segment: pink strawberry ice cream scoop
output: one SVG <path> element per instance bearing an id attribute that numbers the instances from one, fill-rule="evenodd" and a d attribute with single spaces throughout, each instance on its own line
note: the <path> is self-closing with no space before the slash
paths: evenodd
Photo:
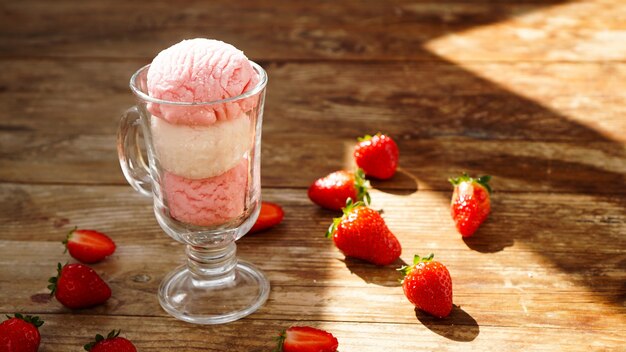
<path id="1" fill-rule="evenodd" d="M 155 57 L 150 66 L 147 77 L 148 94 L 154 98 L 171 102 L 180 102 L 197 103 L 221 100 L 238 96 L 254 88 L 259 82 L 259 78 L 248 59 L 242 52 L 231 45 L 217 40 L 198 38 L 183 41 L 164 50 Z M 173 124 L 196 125 L 210 125 L 219 120 L 227 120 L 239 117 L 243 113 L 253 109 L 258 97 L 252 97 L 225 103 L 189 107 L 166 104 L 150 104 L 148 108 L 152 114 L 162 118 Z"/>
<path id="2" fill-rule="evenodd" d="M 221 224 L 233 219 L 242 214 L 244 210 L 248 178 L 248 160 L 244 158 L 239 164 L 221 175 L 204 179 L 188 179 L 169 172 L 165 172 L 162 180 L 163 188 L 169 207 L 171 216 L 179 221 L 201 226 L 211 226 Z"/>

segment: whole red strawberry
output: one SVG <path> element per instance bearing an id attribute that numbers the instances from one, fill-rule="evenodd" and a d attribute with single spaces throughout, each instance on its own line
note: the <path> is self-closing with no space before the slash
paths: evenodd
<path id="1" fill-rule="evenodd" d="M 320 329 L 304 326 L 295 326 L 287 329 L 280 334 L 278 338 L 278 346 L 273 352 L 336 352 L 338 347 L 338 341 L 332 334 Z"/>
<path id="2" fill-rule="evenodd" d="M 48 287 L 55 296 L 57 300 L 65 306 L 72 309 L 78 309 L 90 307 L 104 303 L 111 297 L 111 290 L 109 287 L 92 268 L 82 264 L 66 264 L 63 268 L 59 262 L 58 267 L 58 276 L 49 278 L 50 285 Z"/>
<path id="3" fill-rule="evenodd" d="M 114 242 L 109 237 L 102 233 L 92 230 L 86 230 L 74 228 L 63 242 L 72 257 L 84 263 L 95 263 L 114 253 L 116 246 Z"/>
<path id="4" fill-rule="evenodd" d="M 478 228 L 487 218 L 491 210 L 490 203 L 490 194 L 491 190 L 489 183 L 491 176 L 482 176 L 475 179 L 470 177 L 464 173 L 461 177 L 448 179 L 454 186 L 454 191 L 451 202 L 451 214 L 453 219 L 460 234 L 464 237 L 472 236 Z"/>
<path id="5" fill-rule="evenodd" d="M 354 152 L 354 157 L 357 165 L 364 170 L 366 175 L 379 179 L 390 179 L 395 173 L 398 165 L 399 151 L 397 145 L 391 137 L 379 133 L 373 136 L 367 135 L 358 139 L 358 143 L 355 147 Z"/>
<path id="6" fill-rule="evenodd" d="M 315 181 L 308 190 L 308 196 L 312 201 L 320 206 L 333 210 L 341 210 L 346 204 L 347 199 L 351 199 L 353 202 L 362 201 L 370 202 L 370 197 L 367 191 L 369 184 L 365 179 L 365 175 L 362 169 L 358 169 L 355 173 L 346 171 L 337 171 Z"/>
<path id="7" fill-rule="evenodd" d="M 262 202 L 260 212 L 258 217 L 256 221 L 248 233 L 254 233 L 258 232 L 263 231 L 279 224 L 283 220 L 284 216 L 284 212 L 281 206 L 277 204 L 268 202 Z"/>
<path id="8" fill-rule="evenodd" d="M 39 348 L 41 336 L 38 329 L 44 322 L 37 317 L 28 315 L 26 316 L 17 313 L 12 317 L 7 315 L 8 319 L 1 323 L 0 324 L 0 352 L 36 352 Z"/>
<path id="9" fill-rule="evenodd" d="M 420 258 L 417 254 L 414 258 L 414 265 L 410 266 L 405 266 L 399 269 L 405 275 L 402 281 L 402 285 L 405 295 L 411 303 L 420 309 L 436 317 L 442 318 L 448 316 L 452 309 L 452 301 L 453 297 L 451 277 L 447 269 L 443 264 L 432 260 L 435 255 L 432 254 L 425 258 Z"/>
<path id="10" fill-rule="evenodd" d="M 341 250 L 346 256 L 352 257 L 368 261 L 377 265 L 387 265 L 395 261 L 401 255 L 401 245 L 395 236 L 388 228 L 379 213 L 360 202 L 354 203 L 348 201 L 346 206 L 343 210 L 343 217 L 334 219 L 326 234 L 327 237 L 332 237 L 337 248 Z"/>
<path id="11" fill-rule="evenodd" d="M 137 351 L 134 345 L 127 339 L 119 336 L 121 330 L 117 331 L 113 330 L 105 337 L 99 334 L 96 335 L 95 340 L 85 345 L 84 348 L 86 351 L 97 352 L 135 352 Z"/>

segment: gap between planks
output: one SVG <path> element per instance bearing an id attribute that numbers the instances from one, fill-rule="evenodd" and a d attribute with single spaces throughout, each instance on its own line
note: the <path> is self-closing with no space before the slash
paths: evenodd
<path id="1" fill-rule="evenodd" d="M 447 66 L 451 65 L 456 66 L 466 64 L 501 64 L 534 63 L 557 64 L 622 64 L 626 63 L 626 59 L 596 59 L 592 60 L 588 59 L 574 60 L 558 59 L 554 60 L 540 59 L 533 60 L 529 59 L 512 59 L 508 60 L 498 59 L 494 60 L 490 59 L 465 59 L 452 62 L 444 61 L 441 59 L 420 58 L 412 59 L 403 58 L 391 59 L 373 59 L 369 58 L 361 59 L 350 58 L 342 59 L 320 58 L 291 58 L 269 59 L 258 59 L 250 58 L 261 66 L 275 64 L 371 64 L 376 65 L 389 63 L 393 64 L 412 63 L 428 63 L 439 66 Z M 75 56 L 67 55 L 63 56 L 47 55 L 28 56 L 14 55 L 0 55 L 0 61 L 68 61 L 85 63 L 88 62 L 117 62 L 121 63 L 132 62 L 142 62 L 145 64 L 152 62 L 153 57 L 117 57 L 95 56 Z"/>
<path id="2" fill-rule="evenodd" d="M 416 318 L 416 323 L 397 322 L 391 321 L 388 322 L 384 321 L 371 322 L 365 321 L 349 321 L 345 320 L 307 319 L 298 320 L 286 319 L 256 318 L 252 315 L 244 318 L 238 321 L 243 321 L 250 320 L 255 321 L 282 322 L 291 321 L 299 323 L 305 322 L 314 323 L 341 323 L 348 324 L 387 325 L 414 325 L 419 322 Z M 98 318 L 103 317 L 132 318 L 165 319 L 175 319 L 169 316 L 145 315 L 109 314 L 75 314 L 74 312 L 60 313 L 40 313 L 36 311 L 28 311 L 21 314 L 37 314 L 41 316 L 59 316 L 76 315 L 82 317 Z M 497 325 L 485 323 L 481 323 L 480 327 L 507 328 L 518 328 L 523 327 L 518 325 Z M 532 327 L 559 331 L 562 330 L 572 331 L 571 327 L 561 327 L 537 325 Z M 585 331 L 590 331 L 605 332 L 609 331 L 616 332 L 626 331 L 626 328 L 622 329 L 605 329 L 589 328 L 585 327 Z M 434 325 L 449 326 L 449 322 L 433 319 L 428 323 Z M 474 324 L 468 324 L 460 322 L 452 324 L 456 326 L 474 326 Z M 15 312 L 0 312 L 1 315 L 12 314 Z M 193 324 L 189 325 L 198 326 Z"/>
<path id="3" fill-rule="evenodd" d="M 80 183 L 74 182 L 70 183 L 56 182 L 32 182 L 8 181 L 0 180 L 0 186 L 7 185 L 32 186 L 68 187 L 130 187 L 130 185 L 121 183 Z M 626 194 L 626 188 L 619 191 L 612 191 L 600 192 L 589 190 L 582 192 L 576 192 L 556 190 L 535 190 L 531 191 L 517 190 L 494 190 L 493 192 L 497 194 L 545 194 L 572 195 L 574 196 L 582 194 L 588 196 L 606 196 Z M 272 186 L 262 186 L 262 189 L 291 190 L 295 190 L 299 191 L 308 189 L 308 187 L 278 186 L 274 185 Z M 385 191 L 404 191 L 413 190 L 413 188 L 407 187 L 377 187 L 371 189 Z M 446 189 L 433 188 L 431 189 L 422 189 L 414 192 L 448 193 L 452 194 L 452 188 Z M 385 181 L 376 181 L 380 183 Z"/>

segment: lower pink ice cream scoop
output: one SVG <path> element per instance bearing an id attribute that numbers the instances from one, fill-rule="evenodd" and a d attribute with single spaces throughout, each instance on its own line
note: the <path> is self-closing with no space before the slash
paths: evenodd
<path id="1" fill-rule="evenodd" d="M 242 214 L 244 210 L 247 189 L 248 175 L 248 159 L 243 159 L 238 165 L 221 175 L 204 179 L 188 179 L 168 172 L 164 173 L 162 180 L 163 191 L 167 200 L 172 217 L 180 221 L 200 226 L 214 226 L 231 220 Z"/>

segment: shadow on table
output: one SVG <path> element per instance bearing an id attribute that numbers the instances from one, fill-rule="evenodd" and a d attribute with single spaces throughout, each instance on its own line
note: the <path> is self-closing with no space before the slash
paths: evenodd
<path id="1" fill-rule="evenodd" d="M 623 305 L 622 293 L 624 265 L 616 249 L 626 246 L 622 232 L 626 202 L 623 189 L 626 154 L 623 143 L 569 116 L 481 77 L 457 64 L 432 53 L 432 62 L 405 64 L 424 82 L 439 82 L 423 92 L 421 86 L 411 89 L 381 89 L 377 104 L 404 121 L 392 126 L 374 119 L 362 121 L 362 129 L 374 131 L 387 127 L 390 134 L 398 136 L 404 171 L 386 182 L 373 182 L 374 186 L 384 192 L 393 193 L 409 184 L 407 194 L 415 190 L 414 180 L 419 180 L 419 190 L 426 185 L 448 202 L 453 191 L 446 179 L 464 171 L 473 175 L 488 174 L 493 176 L 492 215 L 474 236 L 464 241 L 468 248 L 483 253 L 498 252 L 517 243 L 524 249 L 541 255 L 575 282 L 589 287 L 597 296 L 614 304 Z M 362 107 L 372 101 L 364 98 L 344 103 L 354 107 Z M 356 121 L 347 121 L 345 126 L 353 126 Z"/>
<path id="2" fill-rule="evenodd" d="M 394 175 L 390 180 L 385 180 L 369 179 L 372 188 L 376 189 L 382 192 L 397 195 L 401 195 L 403 196 L 410 195 L 417 192 L 419 188 L 417 178 L 407 171 L 399 167 Z M 396 185 L 401 185 L 402 188 L 395 189 L 393 188 L 384 188 L 390 184 Z"/>
<path id="3" fill-rule="evenodd" d="M 359 276 L 364 282 L 381 286 L 390 287 L 397 287 L 401 286 L 400 281 L 402 279 L 402 275 L 397 269 L 407 264 L 400 258 L 390 265 L 384 266 L 379 266 L 354 258 L 346 257 L 343 261 L 352 274 Z"/>
<path id="4" fill-rule="evenodd" d="M 623 229 L 625 204 L 623 167 L 626 157 L 623 143 L 603 133 L 588 122 L 582 122 L 575 116 L 568 116 L 568 111 L 575 111 L 585 92 L 569 92 L 570 97 L 545 96 L 559 108 L 553 108 L 512 90 L 511 85 L 499 84 L 476 72 L 494 65 L 508 65 L 514 72 L 505 72 L 506 67 L 499 68 L 499 73 L 510 75 L 512 85 L 534 79 L 528 71 L 515 72 L 523 63 L 512 62 L 458 63 L 427 50 L 424 45 L 436 38 L 519 16 L 527 11 L 541 11 L 542 7 L 563 4 L 565 0 L 551 0 L 527 6 L 513 14 L 501 5 L 487 6 L 485 10 L 447 19 L 420 7 L 399 14 L 401 21 L 423 24 L 430 30 L 406 33 L 406 43 L 419 52 L 420 60 L 399 63 L 350 61 L 333 63 L 331 70 L 322 64 L 316 78 L 322 85 L 302 85 L 301 95 L 315 98 L 318 114 L 295 115 L 305 135 L 330 136 L 353 140 L 356 125 L 359 131 L 375 132 L 381 130 L 395 137 L 400 149 L 400 164 L 411 177 L 402 172 L 390 180 L 372 182 L 374 187 L 384 192 L 406 194 L 427 188 L 440 192 L 441 199 L 448 201 L 452 190 L 446 179 L 463 171 L 493 175 L 493 211 L 488 222 L 471 238 L 464 242 L 469 248 L 484 253 L 493 253 L 518 243 L 522 252 L 539 254 L 560 271 L 567 274 L 576 284 L 584 285 L 601 298 L 619 307 L 623 306 L 624 260 L 618 250 L 625 247 Z M 334 43 L 341 54 L 368 57 L 354 48 L 389 44 L 382 37 L 380 42 L 364 43 L 352 38 L 338 38 L 322 29 L 318 39 L 305 39 L 312 44 Z M 381 270 L 346 262 L 348 267 L 367 282 L 389 284 L 391 275 L 368 272 Z M 276 122 L 271 131 L 293 135 L 293 125 Z M 494 28 L 495 45 L 506 45 L 505 37 L 498 38 Z M 582 106 L 601 117 L 601 107 Z M 334 115 L 343 117 L 333 119 L 332 124 L 311 123 L 315 121 L 326 121 Z M 576 80 L 592 79 L 587 72 Z M 532 85 L 524 82 L 523 89 L 532 89 Z M 295 164 L 294 175 L 303 167 Z M 532 63 L 540 69 L 551 66 Z M 355 77 L 359 78 L 358 84 L 351 83 Z M 336 86 L 327 84 L 335 81 L 341 83 Z M 543 75 L 551 74 L 550 68 Z"/>
<path id="5" fill-rule="evenodd" d="M 505 232 L 499 231 L 494 227 L 490 225 L 491 220 L 487 218 L 487 222 L 483 223 L 476 233 L 470 237 L 462 237 L 459 233 L 459 236 L 467 246 L 468 248 L 481 253 L 492 253 L 499 252 L 506 248 L 514 245 L 514 238 Z"/>
<path id="6" fill-rule="evenodd" d="M 486 6 L 485 10 L 447 19 L 422 7 L 399 13 L 398 21 L 425 25 L 429 30 L 404 33 L 405 45 L 411 44 L 421 60 L 396 63 L 345 62 L 333 64 L 334 69 L 322 70 L 316 77 L 322 85 L 302 85 L 302 94 L 315 98 L 318 105 L 324 107 L 317 116 L 302 117 L 303 133 L 350 139 L 359 134 L 355 130 L 371 132 L 382 131 L 395 137 L 400 149 L 400 166 L 404 169 L 389 181 L 372 181 L 374 187 L 384 192 L 405 195 L 424 188 L 440 191 L 442 199 L 449 200 L 452 189 L 446 179 L 464 171 L 493 175 L 493 211 L 489 221 L 465 243 L 470 249 L 485 253 L 498 252 L 518 242 L 524 250 L 539 254 L 578 283 L 583 284 L 611 303 L 622 306 L 623 264 L 616 249 L 625 245 L 620 229 L 624 222 L 623 211 L 626 207 L 623 167 L 626 157 L 623 144 L 600 131 L 592 125 L 568 114 L 581 99 L 574 99 L 578 93 L 566 93 L 573 97 L 547 97 L 559 110 L 511 90 L 519 81 L 525 90 L 534 87 L 526 82 L 535 76 L 515 62 L 459 63 L 429 50 L 426 46 L 436 38 L 491 24 L 568 2 L 564 0 L 549 0 L 522 7 L 513 12 L 500 5 Z M 386 46 L 385 37 L 371 43 L 360 42 L 360 37 L 338 38 L 331 32 L 322 30 L 318 40 L 333 42 L 342 54 L 367 57 L 355 48 Z M 386 274 L 369 274 L 359 265 L 346 262 L 347 267 L 367 281 L 389 283 Z M 486 78 L 499 71 L 510 76 L 510 84 L 500 84 Z M 494 45 L 506 46 L 506 33 L 500 37 L 494 28 Z M 310 123 L 334 114 L 341 115 L 330 124 Z M 293 133 L 293 126 L 285 124 L 272 129 L 276 132 Z M 387 25 L 395 20 L 381 13 L 380 25 Z M 506 66 L 492 71 L 489 66 L 508 65 L 514 72 L 505 72 Z M 600 107 L 588 106 L 593 113 L 602 111 Z M 359 78 L 358 84 L 349 84 L 355 77 Z M 546 69 L 545 75 L 551 74 L 550 63 Z M 326 82 L 340 82 L 336 88 Z M 581 75 L 577 80 L 591 79 Z M 584 255 L 590 248 L 593 255 Z"/>
<path id="7" fill-rule="evenodd" d="M 442 319 L 436 318 L 425 313 L 417 308 L 415 308 L 415 314 L 417 319 L 430 330 L 450 340 L 462 342 L 469 342 L 474 340 L 479 334 L 480 330 L 479 325 L 474 318 L 458 306 L 455 305 L 448 317 Z"/>

